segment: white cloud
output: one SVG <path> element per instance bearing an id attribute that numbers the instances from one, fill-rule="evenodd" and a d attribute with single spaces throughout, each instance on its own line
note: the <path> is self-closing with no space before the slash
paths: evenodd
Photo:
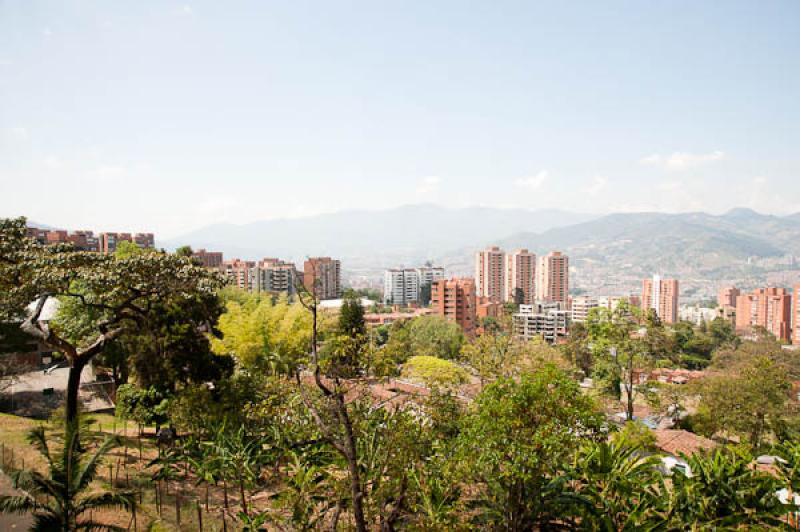
<path id="1" fill-rule="evenodd" d="M 584 192 L 590 195 L 596 195 L 606 188 L 608 184 L 608 178 L 601 176 L 593 176 L 591 183 L 582 189 Z"/>
<path id="2" fill-rule="evenodd" d="M 423 196 L 428 195 L 434 193 L 438 190 L 441 183 L 441 178 L 437 176 L 428 176 L 423 178 L 416 188 L 416 193 Z"/>
<path id="3" fill-rule="evenodd" d="M 683 188 L 683 182 L 676 180 L 666 181 L 662 182 L 657 185 L 657 189 L 661 191 L 675 191 Z"/>
<path id="4" fill-rule="evenodd" d="M 640 163 L 648 165 L 661 166 L 671 170 L 682 170 L 700 165 L 719 161 L 725 158 L 725 153 L 720 150 L 717 150 L 707 153 L 696 154 L 688 152 L 674 152 L 670 155 L 653 154 L 640 159 Z"/>
<path id="5" fill-rule="evenodd" d="M 533 190 L 535 190 L 539 188 L 549 176 L 549 172 L 546 170 L 542 170 L 533 176 L 515 179 L 514 183 L 515 185 Z"/>
<path id="6" fill-rule="evenodd" d="M 24 127 L 11 127 L 13 128 L 8 128 L 3 131 L 3 136 L 12 141 L 22 142 L 30 140 L 30 135 L 28 130 Z"/>
<path id="7" fill-rule="evenodd" d="M 42 35 L 46 38 L 48 38 L 52 36 L 53 34 L 52 30 L 49 28 L 44 28 L 42 31 Z"/>

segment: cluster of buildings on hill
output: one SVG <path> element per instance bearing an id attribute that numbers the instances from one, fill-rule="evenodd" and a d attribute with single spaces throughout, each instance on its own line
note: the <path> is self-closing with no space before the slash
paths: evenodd
<path id="1" fill-rule="evenodd" d="M 748 334 L 755 328 L 763 328 L 780 340 L 800 345 L 800 282 L 793 288 L 793 296 L 786 288 L 770 287 L 760 288 L 746 293 L 735 287 L 723 287 L 718 294 L 718 306 L 723 316 L 731 320 L 735 325 L 737 332 L 741 334 Z"/>
<path id="2" fill-rule="evenodd" d="M 341 279 L 341 264 L 339 260 L 328 257 L 313 257 L 305 260 L 302 271 L 298 271 L 295 264 L 275 258 L 265 258 L 259 261 L 250 261 L 238 259 L 224 260 L 221 252 L 212 252 L 201 248 L 192 253 L 195 260 L 206 267 L 219 270 L 229 278 L 232 285 L 247 291 L 256 292 L 295 294 L 300 282 L 310 290 L 315 288 L 317 297 L 322 300 L 329 300 L 341 298 L 343 291 Z"/>
<path id="3" fill-rule="evenodd" d="M 154 235 L 150 233 L 126 233 L 104 232 L 95 235 L 93 231 L 83 230 L 74 231 L 43 229 L 28 226 L 26 235 L 44 245 L 61 244 L 72 244 L 77 250 L 90 252 L 107 253 L 114 253 L 119 243 L 123 241 L 130 241 L 142 248 L 154 248 Z"/>

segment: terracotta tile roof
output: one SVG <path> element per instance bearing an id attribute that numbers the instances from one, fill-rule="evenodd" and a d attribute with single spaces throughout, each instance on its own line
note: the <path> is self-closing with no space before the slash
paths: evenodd
<path id="1" fill-rule="evenodd" d="M 687 431 L 678 429 L 662 429 L 653 431 L 656 437 L 656 446 L 663 451 L 676 456 L 683 454 L 688 456 L 698 452 L 712 449 L 718 445 L 715 442 L 709 439 Z"/>

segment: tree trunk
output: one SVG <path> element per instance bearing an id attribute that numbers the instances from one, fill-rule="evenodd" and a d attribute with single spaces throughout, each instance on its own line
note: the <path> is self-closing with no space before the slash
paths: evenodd
<path id="1" fill-rule="evenodd" d="M 248 515 L 248 511 L 245 491 L 243 478 L 239 478 L 239 484 L 241 500 L 241 505 L 243 513 L 247 516 Z"/>
<path id="2" fill-rule="evenodd" d="M 345 431 L 345 440 L 344 442 L 350 477 L 350 484 L 353 501 L 353 515 L 358 532 L 366 532 L 367 528 L 363 508 L 363 492 L 358 465 L 356 442 L 352 427 L 352 423 L 347 414 L 346 407 L 342 395 L 336 396 L 336 407 L 339 411 L 339 416 Z"/>
<path id="3" fill-rule="evenodd" d="M 80 379 L 82 371 L 86 365 L 86 361 L 79 358 L 74 360 L 69 370 L 67 389 L 66 414 L 66 421 L 70 422 L 76 419 L 78 415 L 78 397 L 80 385 Z"/>

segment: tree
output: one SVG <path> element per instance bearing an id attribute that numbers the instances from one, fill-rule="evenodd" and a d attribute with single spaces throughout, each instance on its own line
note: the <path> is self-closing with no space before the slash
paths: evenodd
<path id="1" fill-rule="evenodd" d="M 508 377 L 514 374 L 521 352 L 519 342 L 514 339 L 509 327 L 498 326 L 494 328 L 486 328 L 484 333 L 473 340 L 464 344 L 461 350 L 461 358 L 469 364 L 475 371 L 480 379 L 481 388 L 488 382 L 500 377 Z"/>
<path id="2" fill-rule="evenodd" d="M 316 388 L 320 395 L 318 403 L 304 391 L 299 371 L 295 370 L 295 378 L 304 402 L 324 440 L 333 447 L 346 463 L 348 473 L 354 524 L 358 532 L 368 532 L 364 509 L 364 501 L 365 493 L 359 461 L 358 443 L 353 422 L 345 398 L 346 391 L 337 371 L 333 370 L 330 382 L 324 382 L 319 350 L 319 327 L 318 310 L 319 300 L 316 283 L 309 288 L 298 281 L 297 291 L 299 302 L 311 314 L 310 367 Z M 316 278 L 316 272 L 312 272 L 312 278 Z"/>
<path id="3" fill-rule="evenodd" d="M 78 392 L 81 372 L 86 365 L 105 350 L 112 341 L 134 330 L 144 330 L 152 316 L 150 312 L 154 304 L 167 299 L 178 306 L 202 293 L 211 294 L 224 284 L 221 277 L 182 258 L 153 251 L 125 258 L 76 251 L 69 245 L 44 246 L 26 236 L 24 219 L 0 220 L 0 320 L 18 314 L 32 301 L 36 302 L 35 308 L 22 324 L 22 330 L 62 354 L 70 365 L 67 389 L 66 411 L 68 420 L 76 419 L 78 411 Z M 88 314 L 97 314 L 98 320 L 92 320 L 91 333 L 79 341 L 68 339 L 38 320 L 49 296 L 73 300 Z M 205 323 L 202 329 L 210 331 L 210 323 Z"/>
<path id="4" fill-rule="evenodd" d="M 577 505 L 583 529 L 610 531 L 635 531 L 647 528 L 646 524 L 651 518 L 660 494 L 652 489 L 657 479 L 657 466 L 661 463 L 658 457 L 644 454 L 637 444 L 624 441 L 590 442 L 576 453 L 570 475 L 578 497 L 584 504 Z"/>
<path id="5" fill-rule="evenodd" d="M 188 245 L 184 245 L 177 248 L 175 252 L 175 255 L 182 257 L 184 257 L 191 258 L 194 253 L 192 248 Z"/>
<path id="6" fill-rule="evenodd" d="M 738 436 L 746 440 L 754 450 L 760 448 L 766 436 L 780 431 L 787 414 L 788 393 L 790 385 L 786 371 L 774 361 L 764 355 L 743 366 L 737 366 L 736 373 L 716 375 L 706 378 L 700 385 L 700 400 L 694 422 L 697 429 L 711 436 L 723 432 Z"/>
<path id="7" fill-rule="evenodd" d="M 419 303 L 422 306 L 429 306 L 431 301 L 431 297 L 432 287 L 431 283 L 424 283 L 420 286 Z"/>
<path id="8" fill-rule="evenodd" d="M 338 322 L 338 329 L 340 334 L 365 337 L 366 335 L 366 326 L 364 318 L 365 311 L 357 295 L 353 291 L 348 291 L 345 295 L 343 303 L 339 313 Z"/>
<path id="9" fill-rule="evenodd" d="M 311 318 L 300 303 L 290 304 L 284 296 L 274 302 L 272 297 L 260 294 L 249 294 L 238 291 L 225 290 L 226 309 L 219 319 L 219 328 L 222 333 L 222 338 L 213 338 L 211 342 L 213 351 L 219 355 L 228 355 L 234 357 L 241 367 L 249 369 L 258 369 L 274 375 L 292 375 L 297 367 L 305 361 L 311 336 Z"/>
<path id="10" fill-rule="evenodd" d="M 625 408 L 627 421 L 633 419 L 635 397 L 638 392 L 635 380 L 635 370 L 647 369 L 653 366 L 657 360 L 669 353 L 668 340 L 662 325 L 653 312 L 644 316 L 625 304 L 620 304 L 614 311 L 598 308 L 590 310 L 587 324 L 588 332 L 587 341 L 593 356 L 599 367 L 597 372 L 605 379 L 605 391 L 618 399 L 623 389 L 625 393 Z"/>
<path id="11" fill-rule="evenodd" d="M 677 469 L 671 477 L 671 489 L 661 488 L 668 496 L 664 509 L 656 519 L 662 523 L 668 523 L 670 529 L 681 530 L 714 529 L 721 530 L 778 528 L 782 526 L 782 517 L 790 510 L 777 499 L 776 492 L 781 486 L 779 479 L 752 468 L 752 456 L 744 453 L 718 448 L 709 455 L 696 454 L 686 459 L 691 475 Z"/>
<path id="12" fill-rule="evenodd" d="M 570 324 L 569 336 L 566 343 L 562 346 L 565 356 L 586 376 L 591 375 L 593 367 L 593 360 L 592 351 L 589 347 L 588 336 L 588 330 L 586 326 L 583 322 L 574 322 Z"/>
<path id="13" fill-rule="evenodd" d="M 595 411 L 591 399 L 582 394 L 576 383 L 552 365 L 533 375 L 523 374 L 518 380 L 500 379 L 488 386 L 476 399 L 474 412 L 465 419 L 463 431 L 458 435 L 459 451 L 456 458 L 462 465 L 466 482 L 476 483 L 480 494 L 477 518 L 484 527 L 500 527 L 511 531 L 537 529 L 559 520 L 564 499 L 564 467 L 581 440 L 597 436 L 603 419 Z"/>
<path id="14" fill-rule="evenodd" d="M 28 440 L 46 460 L 48 468 L 47 476 L 33 470 L 21 470 L 12 474 L 13 487 L 22 490 L 22 495 L 12 496 L 0 496 L 0 513 L 32 513 L 34 518 L 33 531 L 108 530 L 124 530 L 123 528 L 106 525 L 85 517 L 93 511 L 112 508 L 134 509 L 136 505 L 135 494 L 131 492 L 97 491 L 88 492 L 104 457 L 120 443 L 116 438 L 107 438 L 91 455 L 81 440 L 83 436 L 80 419 L 74 419 L 67 422 L 63 438 L 63 445 L 56 453 L 50 446 L 43 427 L 37 427 L 30 432 Z"/>
<path id="15" fill-rule="evenodd" d="M 413 356 L 404 365 L 402 371 L 402 375 L 412 379 L 421 381 L 431 388 L 450 388 L 464 383 L 468 381 L 468 375 L 466 371 L 454 363 L 450 361 L 428 356 Z"/>
<path id="16" fill-rule="evenodd" d="M 434 356 L 440 358 L 452 360 L 457 359 L 464 340 L 463 331 L 459 325 L 440 316 L 420 316 L 410 320 L 404 325 L 407 329 L 411 352 L 416 355 Z M 388 342 L 392 342 L 391 334 Z"/>

